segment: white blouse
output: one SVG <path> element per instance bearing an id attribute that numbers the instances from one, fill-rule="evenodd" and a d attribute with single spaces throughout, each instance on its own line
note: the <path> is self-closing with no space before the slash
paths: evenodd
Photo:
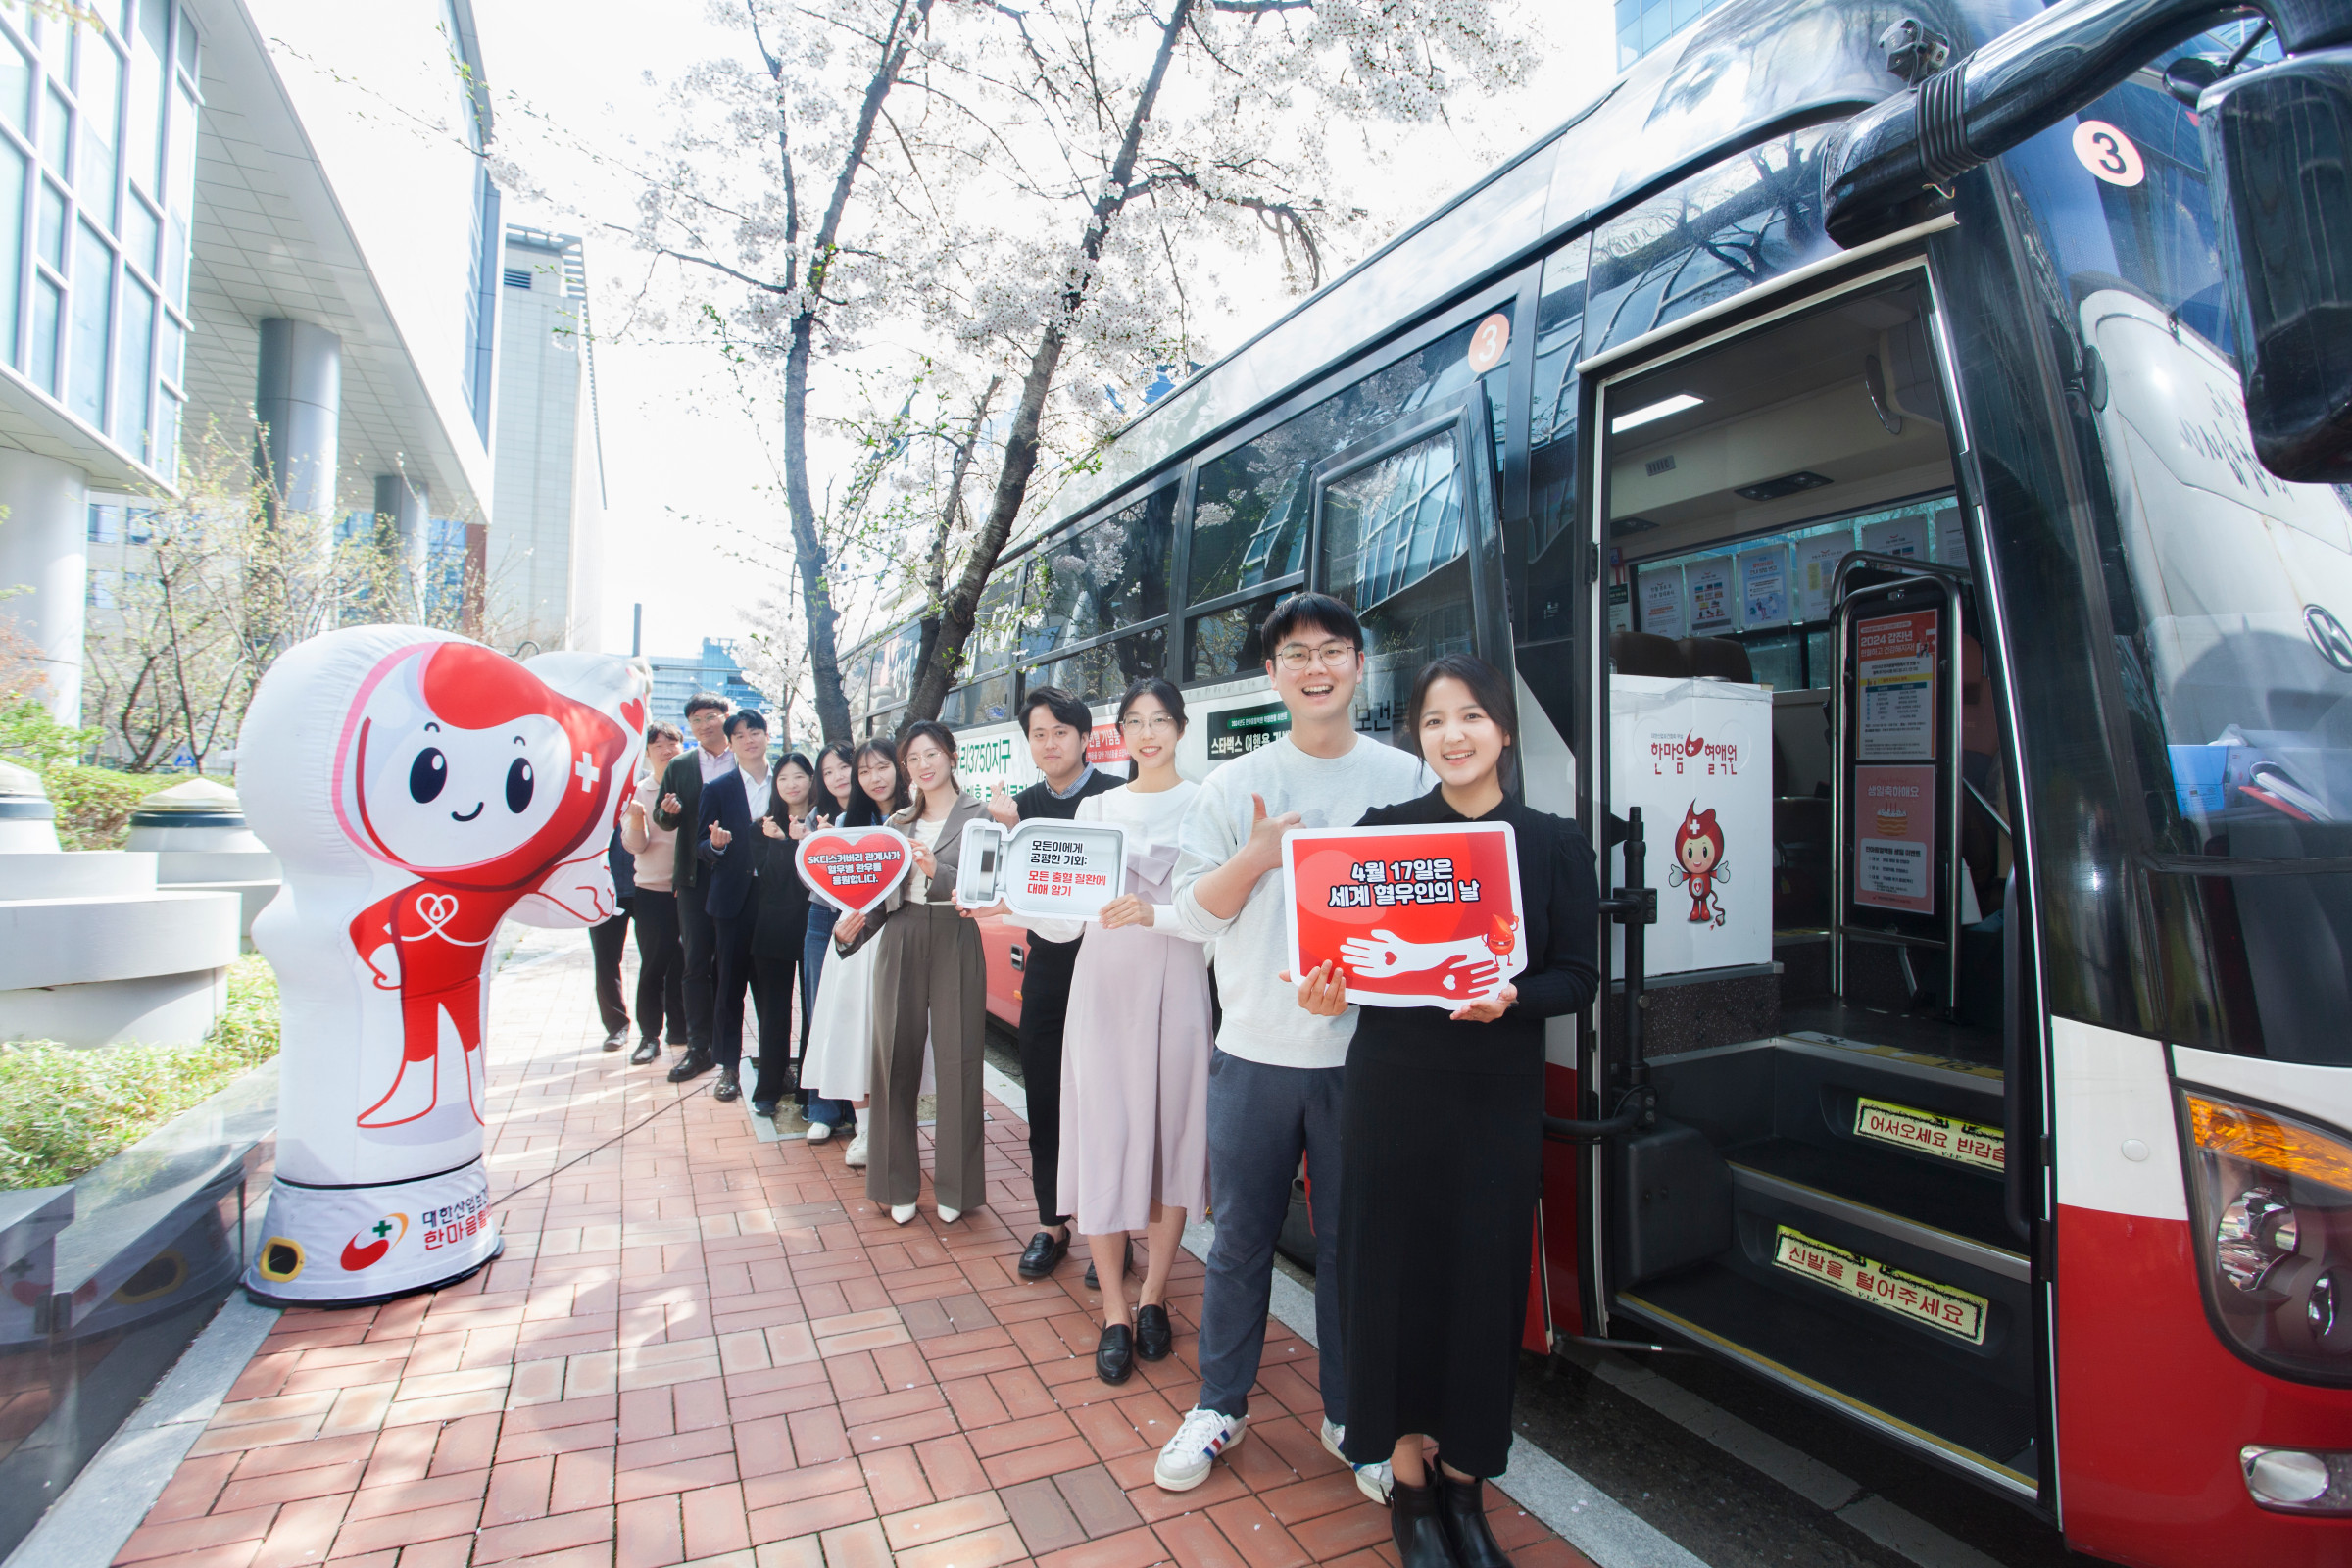
<path id="1" fill-rule="evenodd" d="M 1179 844 L 1182 820 L 1202 787 L 1195 781 L 1180 780 L 1171 790 L 1140 794 L 1130 786 L 1087 797 L 1079 806 L 1074 820 L 1106 822 L 1124 827 L 1130 855 L 1159 847 L 1175 848 Z M 1152 929 L 1164 935 L 1199 942 L 1206 940 L 1180 921 L 1175 904 L 1151 904 Z M 1064 942 L 1080 938 L 1093 921 L 1031 919 L 1028 927 L 1041 939 Z"/>

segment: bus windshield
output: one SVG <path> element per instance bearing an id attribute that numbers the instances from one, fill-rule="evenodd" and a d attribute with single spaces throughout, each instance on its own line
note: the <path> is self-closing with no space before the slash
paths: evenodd
<path id="1" fill-rule="evenodd" d="M 2039 220 L 2070 291 L 2082 352 L 2079 387 L 2103 449 L 2114 531 L 2101 538 L 2119 659 L 2159 851 L 2236 861 L 2352 856 L 2352 511 L 2341 488 L 2281 482 L 2257 464 L 2248 435 L 2199 132 L 2192 114 L 2161 88 L 2162 61 L 2006 160 Z M 2207 35 L 2180 51 L 2220 56 L 2236 40 Z"/>

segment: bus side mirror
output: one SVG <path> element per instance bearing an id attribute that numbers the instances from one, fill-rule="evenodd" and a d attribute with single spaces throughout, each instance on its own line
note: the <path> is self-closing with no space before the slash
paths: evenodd
<path id="1" fill-rule="evenodd" d="M 2278 477 L 2297 482 L 2352 482 L 2352 47 L 2300 55 L 2264 68 L 2222 78 L 2204 91 L 2197 104 L 2209 168 L 2221 183 L 2221 250 L 2236 316 L 2237 351 L 2250 431 L 2259 462 Z"/>

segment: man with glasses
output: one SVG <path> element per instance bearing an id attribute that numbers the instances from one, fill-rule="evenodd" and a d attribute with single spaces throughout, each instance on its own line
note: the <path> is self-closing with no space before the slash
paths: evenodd
<path id="1" fill-rule="evenodd" d="M 1069 1218 L 1058 1203 L 1061 1059 L 1065 1017 L 1079 942 L 1046 941 L 1033 932 L 1025 932 L 1025 955 L 1020 979 L 1021 1015 L 1018 1036 L 1032 1160 L 1032 1182 L 1041 1229 L 1031 1239 L 1017 1265 L 1022 1278 L 1041 1279 L 1053 1274 L 1070 1246 Z M 1042 780 L 1013 796 L 999 795 L 990 802 L 991 814 L 1006 828 L 1026 819 L 1073 820 L 1082 799 L 1119 787 L 1123 781 L 1094 767 L 1086 754 L 1094 720 L 1089 709 L 1065 690 L 1045 684 L 1027 690 L 1018 716 Z"/>
<path id="2" fill-rule="evenodd" d="M 689 1043 L 688 1051 L 667 1073 L 668 1082 L 684 1082 L 711 1070 L 716 991 L 716 928 L 706 908 L 709 876 L 695 853 L 703 790 L 737 767 L 724 731 L 731 705 L 721 697 L 698 691 L 684 705 L 685 721 L 697 744 L 669 763 L 662 778 L 654 820 L 662 829 L 679 833 L 673 879 L 683 949 L 682 992 Z"/>
<path id="3" fill-rule="evenodd" d="M 1329 596 L 1303 592 L 1279 604 L 1261 629 L 1267 671 L 1290 717 L 1290 732 L 1212 772 L 1185 814 L 1175 904 L 1182 921 L 1216 940 L 1215 976 L 1223 1011 L 1207 1094 L 1208 1145 L 1215 1237 L 1209 1256 L 1198 1349 L 1203 1384 L 1197 1404 L 1158 1455 L 1153 1480 L 1166 1491 L 1190 1491 L 1207 1478 L 1213 1459 L 1245 1436 L 1249 1391 L 1260 1369 L 1275 1250 L 1303 1152 L 1311 1184 L 1311 1211 L 1317 1243 L 1316 1312 L 1324 1446 L 1340 1457 L 1346 1387 L 1336 1255 L 1340 1195 L 1342 1073 L 1357 1012 L 1318 1017 L 1298 1006 L 1296 984 L 1278 977 L 1287 937 L 1280 846 L 1290 828 L 1351 826 L 1371 808 L 1410 800 L 1429 786 L 1418 757 L 1355 733 L 1352 709 L 1363 666 L 1360 626 L 1347 606 Z M 1386 1501 L 1387 1465 L 1355 1466 L 1360 1491 Z"/>

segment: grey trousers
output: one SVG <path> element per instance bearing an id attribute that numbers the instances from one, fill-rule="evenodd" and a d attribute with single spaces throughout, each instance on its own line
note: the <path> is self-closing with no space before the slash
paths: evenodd
<path id="1" fill-rule="evenodd" d="M 1342 1158 L 1342 1068 L 1296 1068 L 1257 1063 L 1217 1051 L 1212 1056 L 1207 1094 L 1207 1133 L 1215 1233 L 1207 1264 L 1198 1353 L 1203 1382 L 1198 1404 L 1234 1417 L 1248 1414 L 1248 1393 L 1258 1376 L 1270 1304 L 1274 1245 L 1286 1218 L 1301 1152 L 1308 1162 L 1310 1215 L 1316 1241 L 1316 1314 L 1320 1387 L 1326 1419 L 1345 1426 L 1346 1388 L 1338 1251 Z"/>
<path id="2" fill-rule="evenodd" d="M 935 1054 L 937 1088 L 934 1174 L 935 1200 L 943 1207 L 968 1211 L 986 1204 L 982 1088 L 986 981 L 983 947 L 977 926 L 949 904 L 908 904 L 891 914 L 876 938 L 874 1051 L 868 1129 L 867 1197 L 880 1203 L 915 1203 L 921 1183 L 916 1125 L 925 1038 Z"/>

